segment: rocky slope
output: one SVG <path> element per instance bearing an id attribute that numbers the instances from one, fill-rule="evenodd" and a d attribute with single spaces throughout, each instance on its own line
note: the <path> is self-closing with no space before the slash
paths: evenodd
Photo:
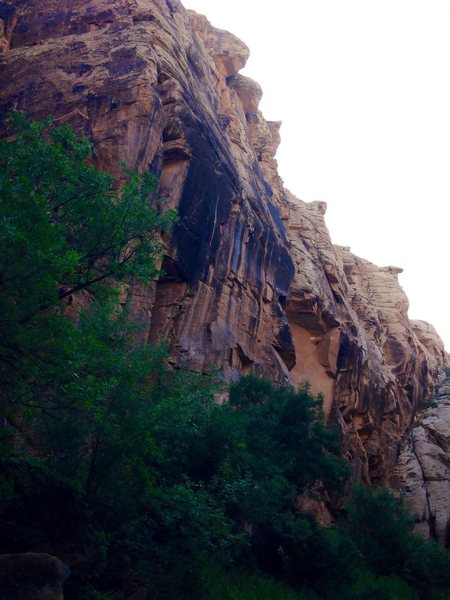
<path id="1" fill-rule="evenodd" d="M 428 325 L 411 323 L 407 317 L 408 302 L 398 283 L 399 268 L 380 268 L 353 255 L 347 248 L 333 246 L 324 221 L 325 203 L 303 203 L 283 188 L 274 158 L 279 141 L 280 122 L 266 122 L 258 108 L 262 92 L 257 83 L 239 74 L 249 54 L 248 48 L 230 33 L 213 28 L 205 17 L 185 10 L 179 0 L 10 0 L 0 3 L 0 116 L 3 129 L 9 109 L 24 111 L 36 120 L 51 114 L 93 141 L 97 165 L 118 174 L 120 161 L 138 171 L 150 170 L 160 179 L 160 194 L 166 206 L 177 207 L 180 218 L 167 245 L 163 265 L 166 274 L 153 286 L 128 289 L 136 321 L 140 321 L 145 339 L 154 342 L 164 337 L 170 339 L 172 363 L 203 372 L 216 365 L 226 379 L 251 371 L 295 384 L 309 380 L 314 392 L 323 392 L 326 417 L 338 423 L 344 435 L 345 450 L 356 475 L 366 480 L 380 480 L 395 462 L 403 434 L 411 421 L 414 409 L 430 391 L 445 359 L 442 343 Z"/>

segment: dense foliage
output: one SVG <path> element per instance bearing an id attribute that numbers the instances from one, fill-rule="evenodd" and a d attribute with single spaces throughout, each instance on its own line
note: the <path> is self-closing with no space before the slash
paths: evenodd
<path id="1" fill-rule="evenodd" d="M 154 200 L 154 180 L 128 175 L 128 183 L 117 192 L 111 177 L 86 164 L 92 152 L 88 144 L 75 138 L 68 128 L 22 122 L 13 141 L 0 143 L 0 295 L 1 311 L 0 360 L 2 423 L 0 431 L 0 552 L 43 551 L 56 554 L 70 565 L 73 572 L 66 585 L 66 598 L 76 600 L 119 598 L 142 588 L 154 599 L 288 600 L 450 598 L 450 562 L 445 549 L 411 534 L 409 517 L 389 492 L 357 487 L 334 527 L 325 528 L 298 508 L 300 495 L 316 497 L 343 493 L 348 470 L 339 456 L 338 436 L 323 425 L 320 399 L 313 397 L 307 386 L 297 390 L 248 376 L 231 385 L 229 403 L 217 404 L 215 394 L 224 390 L 219 378 L 168 369 L 165 348 L 139 344 L 126 301 L 119 304 L 120 290 L 134 280 L 147 281 L 157 272 L 158 236 L 173 217 L 160 211 Z"/>
<path id="2" fill-rule="evenodd" d="M 36 406 L 47 413 L 73 404 L 72 393 L 83 393 L 75 381 L 84 386 L 89 374 L 77 371 L 88 357 L 83 356 L 85 340 L 92 354 L 97 354 L 93 345 L 101 343 L 97 332 L 90 337 L 90 327 L 83 316 L 79 326 L 64 318 L 63 311 L 70 311 L 69 304 L 84 294 L 84 305 L 89 306 L 93 293 L 98 300 L 92 312 L 114 311 L 120 284 L 125 285 L 134 277 L 146 281 L 156 275 L 155 261 L 160 252 L 157 233 L 169 225 L 174 216 L 159 210 L 154 200 L 156 181 L 150 176 L 124 175 L 128 182 L 117 191 L 112 177 L 86 163 L 93 155 L 88 141 L 77 139 L 67 126 L 52 127 L 51 121 L 30 124 L 20 115 L 14 115 L 13 141 L 0 141 L 0 360 L 1 400 L 9 418 L 18 428 Z"/>

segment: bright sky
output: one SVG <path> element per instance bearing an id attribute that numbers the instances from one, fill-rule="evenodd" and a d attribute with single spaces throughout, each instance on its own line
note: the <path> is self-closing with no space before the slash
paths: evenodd
<path id="1" fill-rule="evenodd" d="M 215 27 L 229 30 L 250 46 L 251 56 L 243 73 L 259 81 L 265 93 L 260 107 L 268 120 L 282 120 L 282 142 L 277 155 L 280 173 L 289 189 L 304 201 L 321 200 L 328 202 L 326 220 L 334 243 L 350 246 L 353 252 L 381 266 L 392 265 L 404 268 L 400 281 L 410 300 L 410 318 L 427 320 L 434 325 L 450 350 L 450 284 L 448 242 L 450 232 L 450 0 L 252 0 L 184 0 L 185 6 L 206 15 Z"/>

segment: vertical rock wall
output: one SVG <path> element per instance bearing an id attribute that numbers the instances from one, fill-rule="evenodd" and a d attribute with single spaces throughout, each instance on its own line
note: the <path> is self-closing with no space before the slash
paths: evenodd
<path id="1" fill-rule="evenodd" d="M 450 383 L 450 378 L 443 374 L 440 385 L 436 386 L 435 394 L 426 401 L 429 406 L 420 410 L 416 415 L 414 422 L 403 444 L 398 463 L 389 477 L 390 486 L 402 494 L 405 505 L 413 515 L 415 523 L 415 531 L 427 537 L 437 538 L 445 547 L 450 547 Z M 428 326 L 426 327 L 428 340 L 430 339 Z M 422 329 L 424 324 L 420 322 Z"/>
<path id="2" fill-rule="evenodd" d="M 22 110 L 36 120 L 51 114 L 94 142 L 96 164 L 117 174 L 120 161 L 141 172 L 151 170 L 160 180 L 160 194 L 166 206 L 175 207 L 180 215 L 162 261 L 165 274 L 154 286 L 129 288 L 135 318 L 142 326 L 142 336 L 152 343 L 164 337 L 170 340 L 172 363 L 203 372 L 215 365 L 227 379 L 251 371 L 295 384 L 310 380 L 313 391 L 323 393 L 327 419 L 338 423 L 344 435 L 345 449 L 357 475 L 365 479 L 382 479 L 396 458 L 401 438 L 412 417 L 413 410 L 432 385 L 445 356 L 441 342 L 425 343 L 407 317 L 407 300 L 397 281 L 399 268 L 379 268 L 351 254 L 349 249 L 333 246 L 324 222 L 325 203 L 303 203 L 283 188 L 274 158 L 279 141 L 280 122 L 266 122 L 258 108 L 262 92 L 257 83 L 239 73 L 248 56 L 248 48 L 230 33 L 213 28 L 205 17 L 186 11 L 178 0 L 12 0 L 0 2 L 0 126 L 4 128 L 7 110 Z"/>

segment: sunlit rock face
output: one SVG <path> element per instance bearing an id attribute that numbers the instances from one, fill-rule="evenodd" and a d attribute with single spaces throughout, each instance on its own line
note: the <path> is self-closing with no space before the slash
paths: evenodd
<path id="1" fill-rule="evenodd" d="M 227 380 L 249 371 L 298 385 L 309 380 L 313 391 L 323 393 L 326 417 L 343 431 L 344 448 L 356 475 L 367 480 L 384 478 L 387 468 L 395 462 L 402 434 L 411 421 L 413 409 L 432 385 L 445 354 L 439 339 L 422 342 L 407 316 L 407 300 L 397 281 L 399 270 L 392 267 L 379 268 L 351 254 L 348 249 L 332 245 L 324 220 L 325 202 L 303 203 L 283 188 L 274 157 L 280 140 L 280 122 L 266 122 L 258 108 L 262 93 L 257 83 L 239 73 L 248 58 L 249 48 L 230 33 L 213 28 L 204 16 L 185 10 L 179 0 L 23 0 L 0 2 L 0 46 L 3 57 L 0 72 L 0 116 L 4 125 L 7 110 L 21 110 L 38 120 L 50 114 L 93 141 L 96 165 L 119 175 L 121 162 L 140 172 L 151 170 L 159 179 L 162 204 L 178 209 L 179 219 L 167 244 L 163 267 L 165 273 L 154 286 L 129 288 L 134 318 L 141 324 L 143 338 L 152 342 L 169 338 L 172 364 L 204 372 L 215 365 Z"/>
<path id="2" fill-rule="evenodd" d="M 402 437 L 411 420 L 415 407 L 431 389 L 439 368 L 446 360 L 442 342 L 432 327 L 424 322 L 410 322 L 407 315 L 408 301 L 398 282 L 399 269 L 394 267 L 378 267 L 353 255 L 348 248 L 332 245 L 324 222 L 325 204 L 318 202 L 306 204 L 289 195 L 290 214 L 288 228 L 291 244 L 291 254 L 296 267 L 287 313 L 296 351 L 296 364 L 290 373 L 294 383 L 306 379 L 311 382 L 313 392 L 323 392 L 325 413 L 340 424 L 346 443 L 347 455 L 354 467 L 356 475 L 365 480 L 383 480 L 396 461 Z"/>

